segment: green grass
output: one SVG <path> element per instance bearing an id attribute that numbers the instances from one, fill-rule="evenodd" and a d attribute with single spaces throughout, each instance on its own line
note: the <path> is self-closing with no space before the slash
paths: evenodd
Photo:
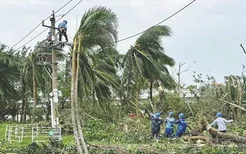
<path id="1" fill-rule="evenodd" d="M 11 126 L 20 125 L 17 123 L 0 123 L 0 148 L 18 148 L 25 147 L 32 143 L 32 141 L 31 137 L 25 137 L 23 138 L 23 142 L 18 142 L 12 141 L 11 143 L 7 142 L 5 142 L 5 136 L 6 126 Z M 65 135 L 67 136 L 62 136 L 63 140 L 62 140 L 65 145 L 73 145 L 74 143 L 74 139 L 73 135 Z M 47 137 L 40 137 L 39 140 L 48 140 L 49 138 L 48 134 Z"/>
<path id="2" fill-rule="evenodd" d="M 92 152 L 97 153 L 103 151 L 99 154 L 105 154 L 109 152 L 108 150 L 116 150 L 116 152 L 110 154 L 117 153 L 117 150 L 118 149 L 123 149 L 130 152 L 134 154 L 136 153 L 150 152 L 154 151 L 160 153 L 164 151 L 167 153 L 173 153 L 174 151 L 181 154 L 186 153 L 193 153 L 191 154 L 199 153 L 204 154 L 208 153 L 217 154 L 228 154 L 232 151 L 236 153 L 244 151 L 246 149 L 241 149 L 228 147 L 228 148 L 218 145 L 199 147 L 195 144 L 188 142 L 184 142 L 183 139 L 170 139 L 162 138 L 158 143 L 154 140 L 151 140 L 147 138 L 148 127 L 141 127 L 142 129 L 146 129 L 146 131 L 141 131 L 133 134 L 129 134 L 129 138 L 124 139 L 124 136 L 120 135 L 124 132 L 119 131 L 117 127 L 107 124 L 103 125 L 98 125 L 98 122 L 90 122 L 88 126 L 84 130 L 85 137 L 91 147 Z M 15 126 L 18 123 L 0 123 L 0 153 L 7 150 L 11 151 L 11 149 L 20 149 L 27 146 L 31 144 L 31 137 L 27 138 L 24 138 L 23 142 L 20 143 L 16 142 L 9 143 L 4 141 L 5 135 L 5 130 L 7 125 Z M 236 123 L 228 126 L 229 131 L 234 134 L 238 131 L 241 135 L 245 129 L 242 125 Z M 63 144 L 67 147 L 75 145 L 75 143 L 73 135 L 63 135 L 62 140 Z M 122 138 L 125 140 L 115 140 L 115 138 Z M 44 138 L 48 140 L 48 135 Z M 146 138 L 139 139 L 144 136 Z M 228 150 L 224 153 L 223 150 Z M 144 124 L 147 126 L 148 123 Z M 245 154 L 244 152 L 240 154 Z"/>

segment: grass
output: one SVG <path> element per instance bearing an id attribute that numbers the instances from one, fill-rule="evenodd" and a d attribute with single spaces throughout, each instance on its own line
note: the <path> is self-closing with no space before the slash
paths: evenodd
<path id="1" fill-rule="evenodd" d="M 13 141 L 11 143 L 7 142 L 5 142 L 5 137 L 6 127 L 9 126 L 15 126 L 20 124 L 16 123 L 1 123 L 0 126 L 0 147 L 3 148 L 1 147 L 10 148 L 19 148 L 27 146 L 32 143 L 32 141 L 31 136 L 29 137 L 25 137 L 23 138 L 23 142 L 19 142 Z M 61 137 L 63 138 L 62 140 L 64 145 L 73 145 L 74 143 L 74 139 L 73 135 L 66 135 Z M 49 137 L 47 133 L 47 136 L 40 137 L 39 140 L 49 140 Z M 14 136 L 15 135 L 11 136 L 14 137 Z M 30 135 L 32 134 L 28 134 Z"/>
<path id="2" fill-rule="evenodd" d="M 90 145 L 99 145 L 106 146 L 121 147 L 128 150 L 133 151 L 135 151 L 139 149 L 153 149 L 153 147 L 158 149 L 167 150 L 171 148 L 172 149 L 182 149 L 188 147 L 188 144 L 186 144 L 183 142 L 179 140 L 173 140 L 163 139 L 165 140 L 160 140 L 159 144 L 155 141 L 149 141 L 143 144 L 133 143 L 129 144 L 125 143 L 114 143 L 102 141 L 96 141 L 90 142 Z M 19 143 L 17 142 L 11 142 L 13 143 L 5 142 L 4 140 L 6 128 L 6 126 L 14 126 L 18 124 L 19 123 L 1 123 L 0 126 L 0 137 L 2 141 L 1 143 L 0 141 L 0 152 L 1 150 L 3 151 L 7 149 L 19 149 L 28 146 L 30 143 L 31 145 L 31 137 L 22 139 L 24 141 Z M 64 145 L 68 146 L 73 145 L 75 144 L 73 135 L 66 135 L 62 137 L 63 139 L 62 141 Z M 48 136 L 47 134 L 47 138 L 48 140 Z"/>
<path id="3" fill-rule="evenodd" d="M 203 154 L 210 153 L 216 153 L 222 154 L 223 149 L 229 151 L 225 154 L 234 149 L 230 148 L 224 148 L 217 145 L 209 146 L 205 145 L 204 147 L 199 147 L 195 144 L 190 143 L 188 142 L 184 142 L 183 139 L 170 139 L 162 138 L 158 143 L 154 140 L 145 140 L 138 143 L 138 140 L 134 141 L 133 137 L 140 137 L 139 134 L 132 134 L 129 139 L 133 141 L 127 143 L 123 141 L 119 142 L 113 139 L 117 137 L 121 138 L 123 136 L 117 136 L 121 133 L 114 130 L 116 128 L 112 128 L 107 124 L 106 126 L 111 128 L 107 132 L 105 127 L 94 125 L 90 125 L 86 127 L 91 129 L 85 130 L 85 135 L 90 145 L 94 146 L 95 153 L 101 150 L 110 150 L 110 148 L 115 149 L 123 149 L 129 151 L 132 153 L 140 153 L 145 150 L 149 151 L 149 152 L 153 151 L 158 152 L 164 151 L 167 153 L 173 153 L 174 151 L 177 153 L 199 153 Z M 19 123 L 0 123 L 0 152 L 8 149 L 20 149 L 27 146 L 31 144 L 31 137 L 22 139 L 24 141 L 19 143 L 15 142 L 9 143 L 5 141 L 4 142 L 6 126 L 14 126 Z M 74 139 L 73 135 L 64 135 L 62 141 L 65 146 L 70 146 L 75 145 Z M 244 127 L 239 128 L 235 126 L 242 126 L 236 123 L 228 127 L 231 133 L 237 133 L 243 134 Z M 48 139 L 48 133 L 44 138 Z M 111 134 L 116 132 L 115 136 Z M 108 138 L 110 140 L 103 140 Z M 244 149 L 240 150 L 241 153 Z M 106 134 L 110 134 L 112 135 L 105 135 Z M 240 154 L 245 154 L 244 152 Z M 145 134 L 141 134 L 144 136 Z M 102 137 L 98 136 L 102 135 Z M 47 143 L 49 142 L 44 142 Z"/>

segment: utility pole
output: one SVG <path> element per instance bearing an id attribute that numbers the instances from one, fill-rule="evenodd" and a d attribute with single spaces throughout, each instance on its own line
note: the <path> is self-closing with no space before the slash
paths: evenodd
<path id="1" fill-rule="evenodd" d="M 59 29 L 55 27 L 56 20 L 55 17 L 55 13 L 53 9 L 52 14 L 50 19 L 51 23 L 51 26 L 45 25 L 43 20 L 42 22 L 42 26 L 50 28 L 50 31 L 52 38 L 51 42 L 52 46 L 52 63 L 51 61 L 52 67 L 52 92 L 50 93 L 51 99 L 51 120 L 52 126 L 53 128 L 57 128 L 59 125 L 59 118 L 58 106 L 59 98 L 58 98 L 61 93 L 62 92 L 58 91 L 58 77 L 57 73 L 58 65 L 56 57 L 56 53 L 55 46 L 59 45 L 61 43 L 63 47 L 65 45 L 72 47 L 73 47 L 73 44 L 69 43 L 63 43 L 57 41 L 56 33 L 56 29 Z"/>
<path id="2" fill-rule="evenodd" d="M 52 48 L 52 92 L 53 94 L 51 106 L 53 106 L 52 113 L 53 111 L 53 120 L 52 127 L 58 127 L 59 123 L 58 116 L 58 84 L 57 65 L 56 56 L 56 52 L 54 48 Z M 58 41 L 57 40 L 55 32 L 55 14 L 54 9 L 52 12 L 51 24 L 51 30 L 52 38 L 54 38 L 54 42 Z"/>
<path id="3" fill-rule="evenodd" d="M 58 82 L 57 67 L 58 69 L 56 58 L 56 53 L 55 48 L 52 48 L 52 89 L 51 98 L 51 119 L 52 127 L 54 128 L 58 127 L 59 123 L 58 114 L 59 114 L 58 109 Z M 55 22 L 56 24 L 55 15 L 54 9 L 52 12 L 52 15 L 50 19 L 51 23 L 51 26 L 44 25 L 44 21 L 42 22 L 42 26 L 50 28 L 50 31 L 52 35 L 52 39 L 53 43 L 56 43 L 57 41 L 56 35 L 55 33 L 56 31 Z"/>

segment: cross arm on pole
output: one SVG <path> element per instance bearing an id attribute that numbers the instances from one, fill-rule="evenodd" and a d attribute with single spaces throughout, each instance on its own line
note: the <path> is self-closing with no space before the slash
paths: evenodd
<path id="1" fill-rule="evenodd" d="M 42 26 L 44 27 L 53 28 L 58 30 L 58 28 L 47 25 L 44 24 L 44 20 L 42 20 Z"/>

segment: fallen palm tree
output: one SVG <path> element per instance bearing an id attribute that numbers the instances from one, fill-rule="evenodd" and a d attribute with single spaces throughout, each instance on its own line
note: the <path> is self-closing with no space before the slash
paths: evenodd
<path id="1" fill-rule="evenodd" d="M 246 143 L 246 137 L 236 135 L 232 134 L 224 133 L 220 132 L 216 129 L 214 128 L 210 125 L 205 117 L 203 117 L 200 122 L 199 124 L 200 126 L 199 130 L 196 131 L 199 132 L 207 131 L 213 138 L 206 136 L 200 135 L 202 134 L 197 135 L 197 136 L 193 134 L 195 136 L 188 136 L 184 137 L 184 140 L 189 141 L 195 141 L 200 140 L 208 142 L 206 143 L 210 143 L 214 141 L 216 140 L 214 139 L 220 139 L 224 141 L 228 141 L 238 143 Z"/>

